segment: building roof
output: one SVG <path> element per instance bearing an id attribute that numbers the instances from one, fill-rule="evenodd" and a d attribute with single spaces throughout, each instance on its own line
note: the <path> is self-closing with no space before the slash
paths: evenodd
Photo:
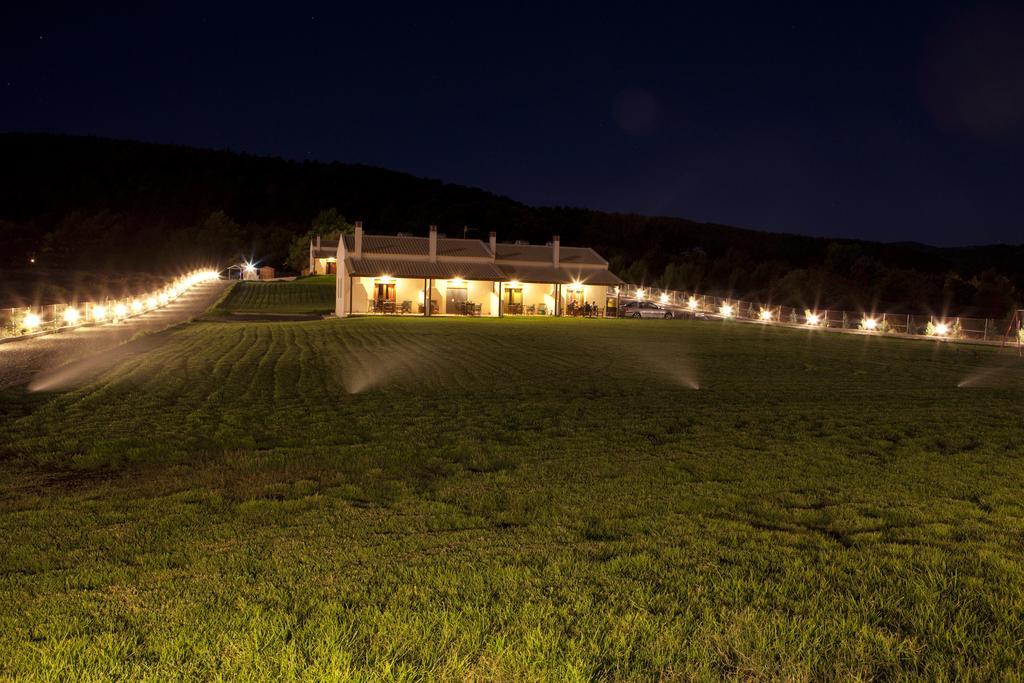
<path id="1" fill-rule="evenodd" d="M 437 261 L 429 261 L 429 237 L 370 235 L 364 233 L 362 240 L 362 258 L 352 258 L 355 235 L 343 235 L 347 255 L 345 271 L 353 276 L 376 277 L 451 279 L 498 281 L 518 280 L 524 282 L 552 284 L 571 284 L 577 282 L 593 285 L 619 286 L 624 282 L 607 269 L 608 263 L 591 248 L 559 246 L 559 268 L 552 266 L 553 246 L 547 245 L 497 244 L 496 254 L 492 255 L 489 244 L 477 239 L 461 239 L 438 237 L 437 242 Z M 335 256 L 337 241 L 322 240 L 319 251 L 314 247 L 315 255 Z"/>
<path id="2" fill-rule="evenodd" d="M 524 282 L 551 284 L 571 284 L 577 282 L 590 285 L 620 286 L 624 282 L 611 272 L 603 269 L 557 268 L 550 266 L 513 266 L 471 261 L 445 261 L 431 262 L 396 259 L 359 259 L 347 258 L 345 271 L 352 276 L 371 277 L 389 276 L 399 278 L 465 279 L 470 280 L 502 281 L 517 280 Z"/>
<path id="3" fill-rule="evenodd" d="M 496 257 L 500 262 L 505 260 L 544 263 L 552 263 L 552 246 L 546 245 L 534 245 L 504 244 L 498 243 Z M 560 264 L 607 266 L 607 261 L 591 248 L 583 247 L 559 246 L 559 260 Z"/>
<path id="4" fill-rule="evenodd" d="M 346 262 L 346 271 L 353 276 L 377 277 L 385 275 L 400 278 L 455 279 L 499 281 L 506 279 L 505 274 L 490 262 L 441 261 L 437 262 L 370 258 L 358 259 L 348 258 Z"/>
<path id="5" fill-rule="evenodd" d="M 518 280 L 522 282 L 553 284 L 571 284 L 577 282 L 588 285 L 601 285 L 612 286 L 624 284 L 621 279 L 606 269 L 563 267 L 556 268 L 552 266 L 514 266 L 507 264 L 498 264 L 505 275 L 505 280 Z"/>
<path id="6" fill-rule="evenodd" d="M 371 254 L 429 256 L 429 237 L 421 237 L 370 235 L 364 234 L 362 244 L 363 254 Z M 490 258 L 491 254 L 487 245 L 476 239 L 439 238 L 437 242 L 437 255 L 441 257 L 464 258 Z M 354 249 L 354 235 L 344 235 L 346 250 L 350 252 Z"/>

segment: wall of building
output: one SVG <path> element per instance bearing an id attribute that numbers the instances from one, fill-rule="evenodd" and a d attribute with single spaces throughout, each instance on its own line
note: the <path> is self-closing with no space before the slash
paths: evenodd
<path id="1" fill-rule="evenodd" d="M 448 289 L 457 287 L 466 289 L 466 300 L 481 307 L 480 316 L 497 316 L 499 312 L 499 287 L 495 282 L 469 280 L 459 283 L 453 280 L 432 280 L 430 298 L 434 300 L 438 314 L 445 315 Z M 338 290 L 339 298 L 338 314 L 349 313 L 359 314 L 371 312 L 371 302 L 377 282 L 384 282 L 383 278 L 363 277 L 352 278 L 351 312 L 349 310 L 348 277 L 339 276 Z M 521 283 L 523 295 L 523 314 L 543 315 L 554 315 L 556 311 L 555 285 L 539 283 Z M 412 314 L 420 314 L 424 300 L 424 280 L 415 278 L 392 278 L 391 282 L 395 284 L 395 310 L 401 312 L 403 302 L 409 302 Z M 567 315 L 569 302 L 574 299 L 581 305 L 585 302 L 595 303 L 602 310 L 612 290 L 605 286 L 582 285 L 577 291 L 570 285 L 562 285 L 561 290 L 561 312 Z M 508 301 L 504 284 L 501 289 L 503 301 Z"/>
<path id="2" fill-rule="evenodd" d="M 607 307 L 607 300 L 609 296 L 614 296 L 614 291 L 603 285 L 582 285 L 578 290 L 570 286 L 562 286 L 563 304 L 563 313 L 568 315 L 568 306 L 571 301 L 576 301 L 579 306 L 587 303 L 595 304 L 601 312 Z"/>
<path id="3" fill-rule="evenodd" d="M 554 285 L 535 283 L 521 283 L 523 304 L 523 314 L 530 314 L 539 315 L 542 305 L 546 315 L 554 315 Z M 506 283 L 502 288 L 502 299 L 507 302 Z"/>
<path id="4" fill-rule="evenodd" d="M 313 260 L 314 268 L 311 274 L 320 275 L 330 274 L 333 269 L 336 273 L 336 259 L 326 258 L 317 258 Z"/>
<path id="5" fill-rule="evenodd" d="M 481 308 L 480 316 L 494 316 L 498 315 L 497 306 L 496 284 L 489 281 L 466 280 L 460 283 L 456 280 L 435 280 L 432 296 L 438 302 L 438 313 L 446 314 L 446 305 L 449 289 L 455 289 L 459 288 L 466 289 L 466 299 L 468 303 L 479 304 Z"/>

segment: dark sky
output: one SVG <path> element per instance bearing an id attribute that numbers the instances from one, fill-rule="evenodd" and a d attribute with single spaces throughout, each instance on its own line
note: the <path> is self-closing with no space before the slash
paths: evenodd
<path id="1" fill-rule="evenodd" d="M 6 7 L 0 11 L 0 130 L 64 132 L 233 149 L 291 157 L 367 163 L 484 188 L 526 202 L 678 216 L 770 230 L 947 245 L 1021 241 L 1024 192 L 1024 5 L 828 2 L 800 5 L 703 3 L 693 6 L 624 4 L 607 10 L 589 2 L 531 10 L 487 3 L 459 6 L 361 4 L 361 9 L 294 4 L 262 9 L 165 4 L 162 9 L 103 10 L 90 3 L 75 11 Z"/>

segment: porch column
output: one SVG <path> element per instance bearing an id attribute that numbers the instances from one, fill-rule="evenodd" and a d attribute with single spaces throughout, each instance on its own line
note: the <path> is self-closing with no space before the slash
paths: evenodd
<path id="1" fill-rule="evenodd" d="M 354 278 L 350 274 L 349 279 L 349 314 L 350 316 L 353 312 L 352 306 L 353 302 L 353 296 Z"/>
<path id="2" fill-rule="evenodd" d="M 498 317 L 503 317 L 503 311 L 502 288 L 502 284 L 503 284 L 500 280 L 498 283 Z"/>
<path id="3" fill-rule="evenodd" d="M 432 302 L 431 295 L 433 287 L 433 279 L 429 277 L 426 281 L 425 303 L 425 315 L 428 316 L 432 315 Z"/>
<path id="4" fill-rule="evenodd" d="M 430 314 L 429 283 L 429 279 L 425 278 L 424 281 L 424 288 L 423 292 L 424 298 L 424 309 L 423 316 L 429 316 Z"/>

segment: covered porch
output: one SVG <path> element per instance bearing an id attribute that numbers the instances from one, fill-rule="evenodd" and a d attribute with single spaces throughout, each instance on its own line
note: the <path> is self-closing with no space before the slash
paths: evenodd
<path id="1" fill-rule="evenodd" d="M 496 283 L 491 281 L 471 280 L 457 277 L 440 279 L 396 277 L 388 275 L 375 276 L 350 276 L 349 299 L 349 311 L 354 314 L 403 315 L 417 315 L 498 316 L 497 305 Z"/>
<path id="2" fill-rule="evenodd" d="M 621 281 L 608 271 L 590 271 L 548 267 L 511 267 L 503 264 L 502 268 L 511 278 L 498 284 L 498 291 L 501 307 L 499 315 L 539 315 L 615 317 L 618 295 L 614 288 Z"/>
<path id="3" fill-rule="evenodd" d="M 498 316 L 497 283 L 501 278 L 501 272 L 489 262 L 443 261 L 427 262 L 399 258 L 387 259 L 346 259 L 338 290 L 345 314 Z"/>

